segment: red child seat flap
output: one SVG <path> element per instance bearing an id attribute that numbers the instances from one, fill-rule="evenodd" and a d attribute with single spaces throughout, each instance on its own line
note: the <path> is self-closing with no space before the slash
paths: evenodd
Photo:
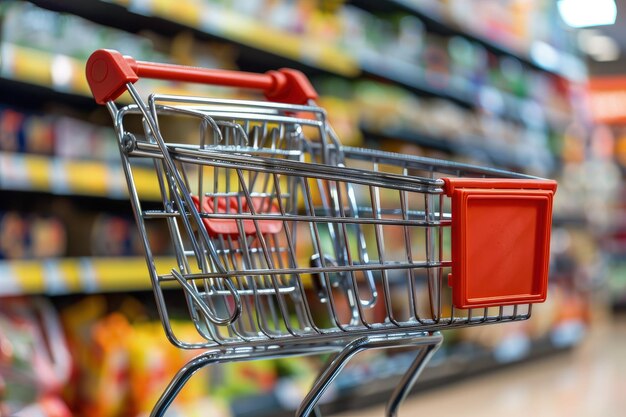
<path id="1" fill-rule="evenodd" d="M 195 195 L 191 197 L 196 207 L 201 213 L 214 214 L 253 214 L 245 196 L 234 196 L 230 197 L 222 196 L 218 197 L 208 196 L 203 196 L 202 205 L 200 205 L 199 198 Z M 240 232 L 237 219 L 223 219 L 202 217 L 202 221 L 211 238 L 220 235 L 238 236 Z M 251 196 L 250 198 L 253 206 L 254 214 L 281 214 L 277 202 L 271 202 L 270 197 L 264 196 Z M 283 222 L 280 220 L 257 220 L 260 234 L 274 234 L 278 233 L 282 230 Z M 241 221 L 245 235 L 255 235 L 257 232 L 255 226 L 254 221 L 249 219 Z"/>

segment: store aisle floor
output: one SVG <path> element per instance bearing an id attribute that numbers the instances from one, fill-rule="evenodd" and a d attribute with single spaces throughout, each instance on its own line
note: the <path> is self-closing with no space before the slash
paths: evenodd
<path id="1" fill-rule="evenodd" d="M 409 397 L 400 410 L 399 417 L 417 416 L 440 417 L 476 417 L 495 416 L 518 417 L 626 417 L 626 322 L 623 318 L 607 326 L 595 325 L 593 331 L 587 335 L 585 342 L 570 352 L 534 361 L 508 369 L 476 377 L 441 388 L 426 391 Z M 336 415 L 342 417 L 384 417 L 384 405 L 369 409 Z"/>

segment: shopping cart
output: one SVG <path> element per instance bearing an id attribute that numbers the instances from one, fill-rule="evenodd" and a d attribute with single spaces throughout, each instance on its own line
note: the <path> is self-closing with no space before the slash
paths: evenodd
<path id="1" fill-rule="evenodd" d="M 530 317 L 533 304 L 546 299 L 552 202 L 557 183 L 520 174 L 433 159 L 342 146 L 327 121 L 325 111 L 315 104 L 316 93 L 302 73 L 286 69 L 260 74 L 204 69 L 136 61 L 115 51 L 98 50 L 87 61 L 87 77 L 96 101 L 109 107 L 119 140 L 120 154 L 160 316 L 168 339 L 182 349 L 205 349 L 178 372 L 151 413 L 161 417 L 193 372 L 209 364 L 336 352 L 296 412 L 301 417 L 317 411 L 316 402 L 353 355 L 368 349 L 411 347 L 419 352 L 390 398 L 386 414 L 393 416 L 442 340 L 442 329 L 524 320 Z M 133 84 L 141 77 L 258 89 L 263 91 L 268 101 L 232 100 L 158 94 L 143 98 Z M 200 339 L 187 340 L 174 333 L 169 310 L 173 296 L 183 300 Z M 158 222 L 168 229 L 175 260 L 166 269 L 151 255 L 152 226 Z M 152 167 L 161 195 L 160 203 L 151 202 L 135 179 L 136 170 Z M 118 107 L 113 101 L 127 91 L 134 103 Z"/>

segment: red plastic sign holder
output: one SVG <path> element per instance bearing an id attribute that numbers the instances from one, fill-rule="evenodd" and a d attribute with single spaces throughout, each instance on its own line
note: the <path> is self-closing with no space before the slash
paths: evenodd
<path id="1" fill-rule="evenodd" d="M 553 198 L 556 188 L 556 181 L 546 180 L 474 179 L 462 178 L 445 178 L 445 192 L 452 200 L 452 271 L 449 277 L 454 306 L 462 309 L 544 302 L 547 294 L 550 235 Z"/>

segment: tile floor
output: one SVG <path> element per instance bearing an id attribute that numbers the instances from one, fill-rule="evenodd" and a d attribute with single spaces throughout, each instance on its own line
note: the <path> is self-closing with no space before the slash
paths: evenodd
<path id="1" fill-rule="evenodd" d="M 611 324 L 594 326 L 583 343 L 571 351 L 530 362 L 526 364 L 468 379 L 458 383 L 410 396 L 400 410 L 398 417 L 420 416 L 433 417 L 474 417 L 495 416 L 518 417 L 626 417 L 626 319 L 606 320 Z M 384 417 L 384 405 L 372 408 L 339 414 L 336 417 Z"/>

